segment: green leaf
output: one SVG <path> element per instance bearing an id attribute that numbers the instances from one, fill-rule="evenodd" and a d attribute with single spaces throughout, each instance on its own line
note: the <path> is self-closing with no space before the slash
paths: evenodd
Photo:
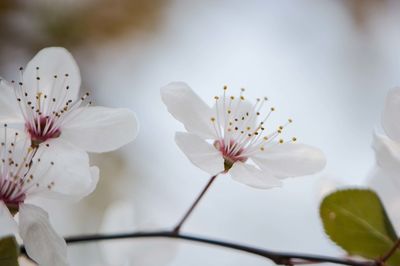
<path id="1" fill-rule="evenodd" d="M 8 237 L 0 239 L 0 265 L 5 266 L 18 266 L 19 246 L 13 236 L 9 237 Z"/>
<path id="2" fill-rule="evenodd" d="M 320 207 L 320 214 L 326 234 L 338 245 L 344 249 L 350 255 L 358 255 L 368 259 L 378 259 L 387 254 L 394 245 L 398 238 L 382 204 L 376 193 L 367 189 L 350 189 L 335 192 L 325 197 Z M 396 266 L 400 266 L 400 249 L 394 253 L 394 255 L 387 261 L 387 265 Z"/>

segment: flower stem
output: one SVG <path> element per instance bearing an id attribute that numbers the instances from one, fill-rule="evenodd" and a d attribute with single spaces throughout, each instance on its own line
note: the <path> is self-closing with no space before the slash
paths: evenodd
<path id="1" fill-rule="evenodd" d="M 70 237 L 64 238 L 68 244 L 75 244 L 88 242 L 99 241 L 122 239 L 149 238 L 163 238 L 176 239 L 199 243 L 241 251 L 251 254 L 260 256 L 270 260 L 279 265 L 299 265 L 321 263 L 327 262 L 341 265 L 358 266 L 381 266 L 380 262 L 376 261 L 366 260 L 363 261 L 359 260 L 345 259 L 325 256 L 308 254 L 281 252 L 272 251 L 235 243 L 206 238 L 183 234 L 177 234 L 173 231 L 154 231 L 150 232 L 135 232 L 116 234 L 98 234 Z M 21 249 L 21 253 L 26 255 L 26 251 L 22 245 Z"/>
<path id="2" fill-rule="evenodd" d="M 386 255 L 381 258 L 380 261 L 381 262 L 384 264 L 384 262 L 386 262 L 389 258 L 390 260 L 390 258 L 396 251 L 396 250 L 400 248 L 400 237 L 395 243 L 393 246 Z"/>
<path id="3" fill-rule="evenodd" d="M 178 224 L 177 224 L 173 230 L 174 233 L 178 234 L 181 228 L 190 215 L 194 210 L 198 204 L 210 187 L 218 175 L 219 174 L 212 176 L 202 191 L 185 214 Z"/>

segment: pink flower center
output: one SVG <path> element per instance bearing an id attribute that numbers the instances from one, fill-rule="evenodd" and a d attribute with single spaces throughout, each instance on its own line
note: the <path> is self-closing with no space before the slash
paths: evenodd
<path id="1" fill-rule="evenodd" d="M 53 121 L 48 117 L 41 116 L 37 118 L 39 119 L 35 119 L 33 123 L 26 123 L 26 128 L 28 132 L 30 135 L 32 143 L 33 146 L 37 146 L 42 143 L 49 139 L 56 138 L 58 138 L 61 134 L 61 132 L 59 128 L 54 126 L 54 121 Z"/>
<path id="2" fill-rule="evenodd" d="M 214 142 L 214 146 L 222 153 L 224 159 L 225 169 L 226 171 L 230 169 L 233 165 L 234 163 L 238 161 L 242 162 L 246 162 L 248 158 L 242 155 L 244 150 L 245 149 L 241 148 L 237 149 L 237 143 L 236 143 L 232 140 L 231 140 L 229 145 L 225 145 L 225 144 L 224 140 L 218 140 Z"/>

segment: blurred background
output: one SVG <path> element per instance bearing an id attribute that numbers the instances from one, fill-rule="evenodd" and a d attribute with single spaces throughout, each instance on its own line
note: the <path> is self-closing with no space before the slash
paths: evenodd
<path id="1" fill-rule="evenodd" d="M 384 176 L 373 175 L 375 162 L 371 144 L 373 130 L 379 126 L 385 95 L 390 88 L 400 85 L 400 2 L 393 0 L 294 1 L 128 0 L 38 0 L 34 1 L 2 0 L 0 4 L 0 75 L 8 79 L 17 78 L 17 68 L 27 63 L 39 49 L 49 46 L 64 46 L 72 52 L 81 69 L 84 89 L 90 90 L 97 105 L 129 108 L 136 112 L 141 124 L 141 131 L 135 142 L 115 152 L 92 156 L 92 162 L 101 168 L 101 180 L 95 193 L 77 205 L 45 201 L 54 225 L 63 235 L 155 228 L 169 228 L 175 224 L 208 180 L 207 174 L 193 166 L 178 149 L 174 142 L 174 132 L 183 128 L 166 110 L 160 99 L 159 88 L 172 81 L 186 81 L 203 98 L 210 101 L 227 84 L 232 93 L 236 93 L 245 86 L 248 99 L 267 95 L 277 108 L 276 118 L 285 121 L 289 116 L 295 120 L 289 131 L 302 142 L 320 147 L 329 159 L 326 169 L 318 175 L 287 180 L 282 188 L 264 191 L 248 188 L 225 177 L 219 178 L 183 229 L 187 232 L 277 250 L 342 256 L 343 252 L 325 237 L 318 215 L 319 202 L 324 193 L 338 186 L 379 185 L 379 190 L 393 216 L 396 197 L 386 197 Z M 116 241 L 103 245 L 99 243 L 71 246 L 68 251 L 73 265 L 133 265 L 144 266 L 170 265 L 174 266 L 199 265 L 273 265 L 263 259 L 236 252 L 181 242 L 153 240 L 149 241 Z"/>

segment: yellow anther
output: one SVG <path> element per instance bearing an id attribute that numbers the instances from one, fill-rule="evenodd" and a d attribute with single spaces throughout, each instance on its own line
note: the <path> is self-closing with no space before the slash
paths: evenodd
<path id="1" fill-rule="evenodd" d="M 293 142 L 296 142 L 297 140 L 296 136 L 295 138 L 294 136 L 292 139 Z"/>
<path id="2" fill-rule="evenodd" d="M 251 128 L 252 127 L 249 127 L 245 128 L 249 131 Z"/>
<path id="3" fill-rule="evenodd" d="M 227 85 L 224 85 L 223 89 L 226 91 L 228 89 Z"/>
<path id="4" fill-rule="evenodd" d="M 246 99 L 242 96 L 240 96 L 240 99 L 242 100 Z"/>
<path id="5" fill-rule="evenodd" d="M 211 117 L 211 121 L 214 122 L 215 122 L 216 119 L 213 117 Z"/>
<path id="6" fill-rule="evenodd" d="M 283 128 L 283 126 L 279 126 L 279 129 L 282 130 Z"/>
<path id="7" fill-rule="evenodd" d="M 272 111 L 275 111 L 275 108 L 273 107 L 272 106 L 270 110 Z"/>
<path id="8" fill-rule="evenodd" d="M 284 141 L 285 140 L 281 139 L 279 141 L 280 144 L 284 143 Z"/>
<path id="9" fill-rule="evenodd" d="M 282 130 L 278 129 L 277 131 L 279 134 L 282 133 Z"/>
<path id="10" fill-rule="evenodd" d="M 290 117 L 288 120 L 289 123 L 292 123 L 293 121 Z"/>
<path id="11" fill-rule="evenodd" d="M 217 96 L 215 96 L 214 99 L 217 100 L 220 98 Z"/>
<path id="12" fill-rule="evenodd" d="M 262 138 L 266 141 L 268 140 L 268 137 L 267 138 L 266 136 Z"/>
<path id="13" fill-rule="evenodd" d="M 260 150 L 263 151 L 265 150 L 264 147 L 260 147 Z"/>
<path id="14" fill-rule="evenodd" d="M 236 98 L 233 96 L 231 96 L 230 99 L 233 100 Z"/>
<path id="15" fill-rule="evenodd" d="M 231 114 L 231 110 L 229 108 L 227 111 L 228 114 Z"/>

